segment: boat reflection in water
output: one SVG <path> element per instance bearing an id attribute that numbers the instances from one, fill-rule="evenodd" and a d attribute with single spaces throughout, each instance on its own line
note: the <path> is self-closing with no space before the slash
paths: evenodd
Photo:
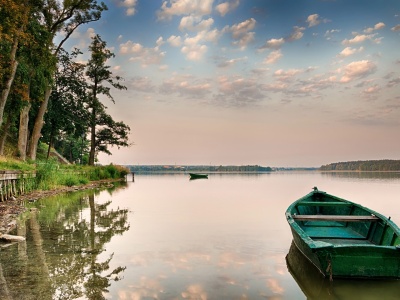
<path id="1" fill-rule="evenodd" d="M 331 282 L 329 278 L 324 277 L 322 273 L 302 254 L 293 242 L 286 257 L 287 268 L 289 272 L 293 277 L 305 295 L 307 299 L 329 299 L 386 299 L 399 299 L 400 291 L 400 281 L 398 280 L 367 279 L 363 280 L 359 279 L 334 279 Z"/>

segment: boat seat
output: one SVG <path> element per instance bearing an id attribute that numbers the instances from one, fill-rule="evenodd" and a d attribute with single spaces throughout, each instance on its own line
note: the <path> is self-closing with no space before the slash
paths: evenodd
<path id="1" fill-rule="evenodd" d="M 348 227 L 303 227 L 304 232 L 311 238 L 337 239 L 351 239 L 364 240 L 365 238 L 366 237 L 356 232 L 350 228 Z"/>
<path id="2" fill-rule="evenodd" d="M 379 218 L 373 215 L 366 216 L 354 215 L 292 215 L 292 218 L 297 221 L 327 221 L 348 222 L 358 222 L 373 221 L 377 221 L 380 219 Z"/>

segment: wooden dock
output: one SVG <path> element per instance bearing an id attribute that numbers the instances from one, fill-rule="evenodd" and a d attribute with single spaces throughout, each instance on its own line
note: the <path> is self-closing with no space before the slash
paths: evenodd
<path id="1" fill-rule="evenodd" d="M 34 179 L 36 176 L 36 172 L 23 172 L 16 170 L 0 170 L 0 202 L 6 201 L 12 199 L 17 196 L 24 194 L 29 191 L 31 191 L 34 187 Z"/>

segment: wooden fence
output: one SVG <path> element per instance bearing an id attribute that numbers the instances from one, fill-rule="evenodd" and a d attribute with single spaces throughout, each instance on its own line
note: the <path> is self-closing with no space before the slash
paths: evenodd
<path id="1" fill-rule="evenodd" d="M 31 172 L 25 173 L 20 171 L 12 170 L 0 170 L 0 202 L 8 200 L 16 196 L 21 195 L 34 189 L 34 181 L 36 176 L 36 172 Z"/>

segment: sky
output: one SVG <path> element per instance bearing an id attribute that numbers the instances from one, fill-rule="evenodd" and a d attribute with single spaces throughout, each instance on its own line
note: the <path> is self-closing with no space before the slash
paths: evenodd
<path id="1" fill-rule="evenodd" d="M 400 2 L 396 0 L 182 0 L 107 0 L 108 11 L 104 12 L 100 21 L 80 27 L 69 40 L 67 48 L 77 47 L 86 53 L 91 36 L 99 34 L 116 56 L 108 61 L 114 75 L 123 76 L 127 91 L 111 90 L 116 103 L 103 99 L 112 117 L 129 125 L 131 129 L 129 148 L 111 148 L 112 156 L 99 154 L 100 163 L 130 164 L 217 165 L 256 165 L 278 167 L 316 167 L 333 162 L 357 160 L 400 159 Z M 85 53 L 80 59 L 88 60 Z"/>

